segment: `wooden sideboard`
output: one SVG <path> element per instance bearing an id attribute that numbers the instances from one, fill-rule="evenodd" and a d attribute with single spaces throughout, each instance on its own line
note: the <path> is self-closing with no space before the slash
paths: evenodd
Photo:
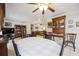
<path id="1" fill-rule="evenodd" d="M 0 31 L 2 31 L 3 25 L 5 14 L 5 4 L 4 3 L 0 3 Z"/>
<path id="2" fill-rule="evenodd" d="M 5 4 L 4 3 L 0 3 L 0 31 L 2 31 L 3 27 L 4 20 L 5 14 Z M 3 40 L 0 40 L 0 56 L 7 56 L 8 55 L 7 50 L 7 42 Z M 1 38 L 0 37 L 0 39 L 1 39 Z"/>
<path id="3" fill-rule="evenodd" d="M 0 56 L 8 56 L 8 52 L 7 45 L 7 41 L 2 40 L 4 41 L 0 40 Z"/>
<path id="4" fill-rule="evenodd" d="M 33 31 L 32 34 L 32 36 L 38 36 L 36 35 L 45 36 L 45 32 L 47 31 Z"/>

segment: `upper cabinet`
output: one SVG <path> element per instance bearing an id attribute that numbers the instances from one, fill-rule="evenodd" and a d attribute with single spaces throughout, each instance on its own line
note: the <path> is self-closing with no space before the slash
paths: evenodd
<path id="1" fill-rule="evenodd" d="M 53 33 L 61 34 L 65 32 L 65 16 L 59 16 L 61 17 L 57 17 L 52 19 L 53 25 Z"/>
<path id="2" fill-rule="evenodd" d="M 5 4 L 4 3 L 0 3 L 0 18 L 6 17 L 5 16 Z"/>
<path id="3" fill-rule="evenodd" d="M 61 16 L 61 17 L 54 18 L 53 21 L 53 28 L 64 28 L 65 20 L 65 16 Z"/>
<path id="4" fill-rule="evenodd" d="M 0 3 L 0 31 L 2 31 L 4 21 L 5 13 L 5 4 L 4 3 Z"/>

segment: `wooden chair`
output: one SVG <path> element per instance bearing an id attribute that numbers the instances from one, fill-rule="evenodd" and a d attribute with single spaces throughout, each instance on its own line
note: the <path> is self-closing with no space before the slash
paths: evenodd
<path id="1" fill-rule="evenodd" d="M 65 46 L 68 46 L 68 43 L 72 43 L 74 51 L 75 51 L 75 45 L 76 35 L 78 34 L 74 33 L 67 33 L 67 41 L 65 42 Z"/>

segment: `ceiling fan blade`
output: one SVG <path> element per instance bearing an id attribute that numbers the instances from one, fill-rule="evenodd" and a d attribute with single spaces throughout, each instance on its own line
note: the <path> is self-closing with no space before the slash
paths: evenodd
<path id="1" fill-rule="evenodd" d="M 44 15 L 44 10 L 43 8 L 42 15 Z"/>
<path id="2" fill-rule="evenodd" d="M 50 7 L 47 8 L 52 12 L 55 12 L 55 10 Z"/>
<path id="3" fill-rule="evenodd" d="M 35 8 L 37 9 L 33 10 L 33 13 L 39 9 L 40 8 Z"/>
<path id="4" fill-rule="evenodd" d="M 28 3 L 26 4 L 31 4 L 36 5 L 38 3 Z"/>

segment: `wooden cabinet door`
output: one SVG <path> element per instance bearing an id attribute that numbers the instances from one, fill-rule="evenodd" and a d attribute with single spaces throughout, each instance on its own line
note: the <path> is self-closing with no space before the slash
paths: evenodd
<path id="1" fill-rule="evenodd" d="M 22 33 L 22 37 L 26 37 L 26 26 L 22 26 L 21 29 Z"/>
<path id="2" fill-rule="evenodd" d="M 0 17 L 3 17 L 1 18 L 5 17 L 5 4 L 4 3 L 0 3 Z"/>
<path id="3" fill-rule="evenodd" d="M 64 34 L 65 32 L 65 17 L 67 16 L 62 16 L 58 17 L 52 19 L 53 24 L 53 28 L 52 29 L 53 33 L 60 34 Z"/>
<path id="4" fill-rule="evenodd" d="M 0 3 L 0 32 L 3 26 L 4 19 L 5 15 L 5 4 L 4 3 Z"/>
<path id="5" fill-rule="evenodd" d="M 7 56 L 8 54 L 7 43 L 8 42 L 0 42 L 0 56 Z"/>

